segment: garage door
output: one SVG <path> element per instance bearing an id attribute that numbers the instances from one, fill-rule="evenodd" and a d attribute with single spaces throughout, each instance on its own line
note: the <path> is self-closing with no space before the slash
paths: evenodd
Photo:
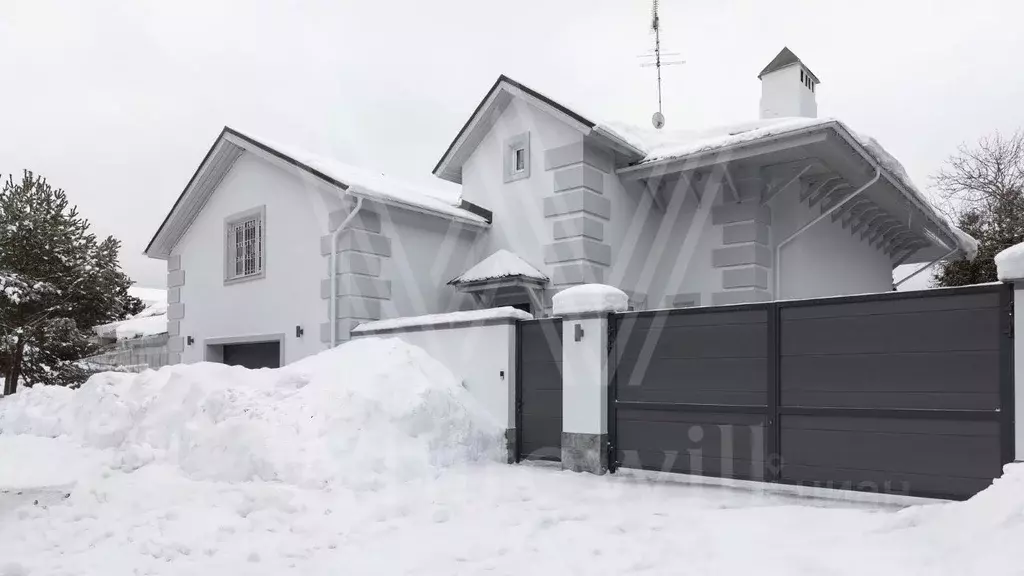
<path id="1" fill-rule="evenodd" d="M 265 368 L 280 368 L 280 342 L 259 342 L 253 343 L 223 345 L 223 364 L 242 366 L 252 369 Z"/>

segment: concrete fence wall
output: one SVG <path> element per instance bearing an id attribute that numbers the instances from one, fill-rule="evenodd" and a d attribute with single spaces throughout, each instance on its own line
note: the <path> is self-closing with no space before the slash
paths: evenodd
<path id="1" fill-rule="evenodd" d="M 494 315 L 489 311 L 481 311 L 489 318 L 474 318 L 473 313 L 457 313 L 453 315 L 434 315 L 401 319 L 397 322 L 389 320 L 364 324 L 353 330 L 351 338 L 370 337 L 395 337 L 421 348 L 448 368 L 505 430 L 511 458 L 514 454 L 515 424 L 516 317 L 524 313 L 508 308 L 511 312 Z M 462 321 L 453 318 L 469 318 Z"/>

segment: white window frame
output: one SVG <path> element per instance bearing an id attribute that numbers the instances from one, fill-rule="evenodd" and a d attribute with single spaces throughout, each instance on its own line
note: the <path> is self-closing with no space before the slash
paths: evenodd
<path id="1" fill-rule="evenodd" d="M 512 154 L 513 173 L 517 174 L 526 171 L 526 151 L 524 147 L 518 147 L 513 149 Z M 520 167 L 520 160 L 522 164 Z"/>
<path id="2" fill-rule="evenodd" d="M 224 281 L 225 285 L 255 280 L 264 278 L 266 273 L 266 209 L 264 205 L 228 216 L 225 220 L 223 243 L 224 259 Z M 253 231 L 251 235 L 246 234 L 247 228 Z"/>
<path id="3" fill-rule="evenodd" d="M 530 152 L 530 132 L 524 132 L 508 138 L 504 141 L 503 153 L 504 157 L 503 162 L 504 182 L 508 183 L 523 179 L 530 178 L 531 163 Z M 520 169 L 517 165 L 517 156 L 522 158 L 523 164 Z"/>

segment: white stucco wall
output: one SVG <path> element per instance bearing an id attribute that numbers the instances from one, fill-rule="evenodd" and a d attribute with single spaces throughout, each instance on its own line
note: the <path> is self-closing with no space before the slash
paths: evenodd
<path id="1" fill-rule="evenodd" d="M 607 340 L 607 317 L 593 318 L 574 318 L 563 321 L 562 373 L 563 379 L 562 428 L 563 432 L 582 434 L 607 434 L 608 365 Z M 575 333 L 577 325 L 583 330 L 583 336 L 579 342 L 575 341 Z"/>
<path id="2" fill-rule="evenodd" d="M 391 257 L 382 260 L 382 278 L 390 280 L 392 285 L 392 299 L 381 307 L 385 318 L 390 318 L 442 313 L 474 308 L 472 299 L 446 284 L 488 255 L 477 242 L 477 238 L 487 237 L 488 232 L 454 223 L 450 221 L 398 208 L 380 206 L 382 233 L 391 239 Z"/>
<path id="3" fill-rule="evenodd" d="M 550 223 L 544 219 L 543 199 L 553 194 L 553 172 L 544 170 L 544 151 L 582 141 L 582 134 L 546 113 L 519 99 L 513 100 L 462 167 L 463 199 L 495 212 L 495 220 L 490 231 L 480 239 L 481 258 L 499 249 L 506 249 L 515 253 L 540 270 L 550 275 L 551 267 L 544 263 L 543 246 L 552 242 Z M 530 177 L 508 183 L 504 182 L 504 149 L 506 139 L 530 131 Z"/>
<path id="4" fill-rule="evenodd" d="M 327 229 L 327 214 L 342 205 L 333 192 L 307 178 L 301 178 L 296 171 L 246 152 L 236 162 L 171 253 L 181 255 L 181 265 L 185 272 L 185 284 L 180 288 L 185 317 L 181 321 L 180 336 L 194 338 L 194 345 L 184 347 L 182 362 L 196 362 L 204 359 L 204 339 L 284 333 L 285 362 L 290 362 L 325 349 L 319 338 L 319 325 L 327 319 L 327 301 L 320 298 L 320 280 L 326 277 L 327 260 L 320 255 L 319 238 Z M 260 279 L 228 285 L 224 284 L 225 217 L 262 205 L 266 206 L 266 275 Z M 300 339 L 295 337 L 295 325 L 303 326 L 305 333 Z"/>
<path id="5" fill-rule="evenodd" d="M 712 292 L 721 290 L 720 273 L 711 267 L 711 250 L 721 244 L 721 227 L 712 225 L 710 210 L 702 221 L 696 221 L 698 203 L 692 192 L 682 189 L 671 189 L 660 196 L 661 206 L 655 206 L 648 193 L 631 184 L 625 185 L 613 174 L 606 178 L 607 195 L 612 202 L 612 220 L 606 227 L 606 237 L 613 247 L 613 262 L 607 283 L 631 293 L 637 292 L 646 296 L 645 309 L 672 307 L 671 296 L 684 293 L 699 293 L 701 305 L 710 305 Z M 721 203 L 721 194 L 714 194 L 713 206 Z"/>
<path id="6" fill-rule="evenodd" d="M 825 218 L 783 247 L 780 256 L 781 269 L 778 264 L 773 272 L 781 270 L 781 290 L 776 299 L 810 298 L 891 291 L 892 287 L 892 267 L 889 257 L 860 237 L 859 233 L 855 235 L 830 218 Z M 795 188 L 782 194 L 771 201 L 772 212 L 771 241 L 772 251 L 779 242 L 822 213 L 819 208 L 810 209 L 805 203 L 799 201 L 799 190 Z M 774 287 L 774 278 L 770 278 L 770 286 Z"/>
<path id="7" fill-rule="evenodd" d="M 461 327 L 414 331 L 402 331 L 379 336 L 360 336 L 356 332 L 353 337 L 394 337 L 421 348 L 451 371 L 501 426 L 507 429 L 515 428 L 515 324 L 500 324 L 498 325 Z"/>

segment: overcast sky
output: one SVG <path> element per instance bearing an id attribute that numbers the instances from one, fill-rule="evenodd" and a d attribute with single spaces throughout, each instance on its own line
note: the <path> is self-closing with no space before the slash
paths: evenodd
<path id="1" fill-rule="evenodd" d="M 348 162 L 415 179 L 424 179 L 495 78 L 503 73 L 598 118 L 646 124 L 657 105 L 653 69 L 639 67 L 637 55 L 650 49 L 649 2 L 620 0 L 414 1 L 261 1 L 243 0 L 109 1 L 1 0 L 0 9 L 0 173 L 32 169 L 64 189 L 101 234 L 112 234 L 123 240 L 122 264 L 141 286 L 164 286 L 164 262 L 148 260 L 140 254 L 222 127 L 228 125 Z M 822 81 L 817 92 L 819 115 L 839 117 L 857 130 L 874 136 L 903 163 L 921 186 L 958 144 L 997 130 L 1010 132 L 1024 125 L 1024 33 L 1024 2 L 987 0 L 930 2 L 712 1 L 662 0 L 663 49 L 680 53 L 687 63 L 665 71 L 665 110 L 669 128 L 701 127 L 756 119 L 760 90 L 756 74 L 785 44 L 795 51 Z"/>

